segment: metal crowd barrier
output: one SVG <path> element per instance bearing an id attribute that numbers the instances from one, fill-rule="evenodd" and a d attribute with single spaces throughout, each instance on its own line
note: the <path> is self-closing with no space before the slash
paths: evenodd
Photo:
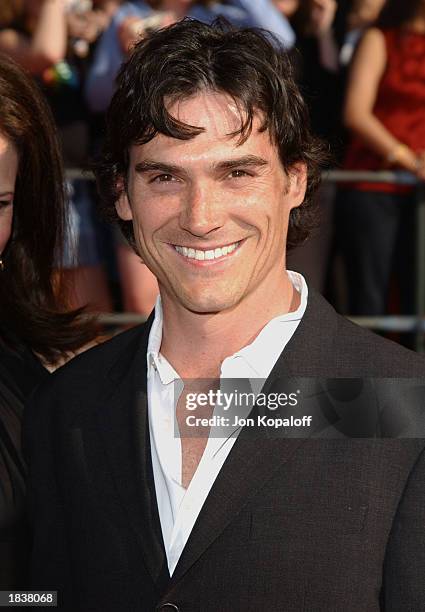
<path id="1" fill-rule="evenodd" d="M 377 316 L 375 317 L 347 317 L 352 321 L 361 325 L 367 328 L 388 332 L 399 332 L 406 333 L 410 332 L 417 333 L 425 333 L 425 317 L 409 316 Z M 146 321 L 146 317 L 135 313 L 101 313 L 98 317 L 99 322 L 103 325 L 108 326 L 123 326 L 140 324 Z"/>
<path id="2" fill-rule="evenodd" d="M 401 185 L 415 185 L 417 197 L 417 228 L 416 243 L 417 247 L 416 262 L 416 313 L 411 316 L 348 317 L 353 321 L 363 326 L 377 331 L 403 333 L 414 333 L 416 338 L 416 349 L 420 352 L 425 352 L 424 336 L 425 332 L 425 185 L 409 172 L 399 171 L 382 171 L 378 172 L 362 171 L 329 170 L 323 173 L 322 178 L 323 182 L 340 183 L 360 182 L 393 183 Z M 132 313 L 100 313 L 99 322 L 106 326 L 122 326 L 138 324 L 145 321 L 145 317 Z M 66 169 L 66 176 L 67 180 L 78 179 L 93 180 L 92 174 L 77 168 Z"/>

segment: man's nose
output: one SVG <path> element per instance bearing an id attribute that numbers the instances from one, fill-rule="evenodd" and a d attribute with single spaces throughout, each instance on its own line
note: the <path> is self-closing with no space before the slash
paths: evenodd
<path id="1" fill-rule="evenodd" d="M 180 224 L 183 229 L 196 236 L 204 236 L 217 229 L 221 228 L 224 224 L 224 216 L 225 212 L 222 199 L 217 191 L 210 185 L 194 185 L 191 188 L 183 204 L 180 219 Z"/>

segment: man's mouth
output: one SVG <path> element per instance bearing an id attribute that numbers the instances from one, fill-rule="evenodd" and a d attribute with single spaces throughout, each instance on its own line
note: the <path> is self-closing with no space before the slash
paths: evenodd
<path id="1" fill-rule="evenodd" d="M 176 245 L 173 245 L 175 250 L 181 255 L 189 259 L 199 260 L 197 261 L 213 260 L 221 258 L 227 256 L 231 254 L 239 247 L 243 240 L 227 245 L 219 247 L 212 249 L 196 249 L 188 247 Z"/>

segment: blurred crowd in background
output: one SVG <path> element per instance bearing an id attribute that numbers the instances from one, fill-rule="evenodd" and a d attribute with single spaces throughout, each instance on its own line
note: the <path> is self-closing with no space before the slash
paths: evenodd
<path id="1" fill-rule="evenodd" d="M 271 30 L 293 58 L 294 69 L 310 109 L 314 131 L 329 142 L 330 158 L 329 167 L 359 170 L 406 170 L 421 181 L 425 176 L 425 4 L 424 0 L 259 0 L 231 0 L 219 2 L 204 0 L 2 0 L 0 7 L 0 51 L 11 56 L 34 76 L 50 103 L 60 134 L 66 168 L 85 168 L 102 144 L 104 115 L 114 90 L 114 81 L 121 64 L 139 38 L 186 16 L 209 22 L 221 15 L 238 27 L 259 27 Z M 327 295 L 340 311 L 355 315 L 381 315 L 388 312 L 413 314 L 415 306 L 415 187 L 384 183 L 353 182 L 339 187 L 326 180 L 318 197 L 322 228 L 310 242 L 289 256 L 288 267 L 304 273 L 309 283 Z M 158 291 L 155 279 L 116 230 L 108 225 L 96 213 L 96 191 L 93 181 L 73 177 L 67 181 L 70 209 L 64 261 L 60 262 L 73 286 L 72 307 L 88 304 L 91 310 L 103 312 L 124 311 L 146 315 L 151 311 Z"/>

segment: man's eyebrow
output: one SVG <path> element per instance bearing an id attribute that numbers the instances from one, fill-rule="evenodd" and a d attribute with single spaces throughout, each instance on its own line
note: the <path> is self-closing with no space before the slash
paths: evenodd
<path id="1" fill-rule="evenodd" d="M 152 160 L 147 159 L 142 161 L 135 164 L 135 171 L 140 174 L 148 172 L 157 171 L 162 172 L 168 174 L 175 174 L 182 173 L 183 169 L 177 165 L 167 164 L 161 162 L 157 162 Z"/>
<path id="2" fill-rule="evenodd" d="M 214 170 L 232 170 L 244 166 L 259 167 L 268 165 L 268 161 L 256 155 L 246 155 L 235 159 L 227 160 L 214 163 L 213 166 Z M 169 174 L 180 174 L 185 173 L 184 169 L 177 165 L 163 163 L 147 159 L 135 164 L 135 171 L 141 174 L 154 171 L 157 171 Z"/>
<path id="3" fill-rule="evenodd" d="M 218 162 L 214 164 L 214 168 L 220 170 L 230 170 L 238 168 L 242 166 L 246 167 L 248 166 L 255 167 L 259 167 L 263 166 L 268 165 L 268 161 L 260 157 L 253 155 L 247 155 L 235 159 Z"/>
<path id="4" fill-rule="evenodd" d="M 11 196 L 13 196 L 13 191 L 8 191 L 4 192 L 0 192 L 0 197 Z"/>

